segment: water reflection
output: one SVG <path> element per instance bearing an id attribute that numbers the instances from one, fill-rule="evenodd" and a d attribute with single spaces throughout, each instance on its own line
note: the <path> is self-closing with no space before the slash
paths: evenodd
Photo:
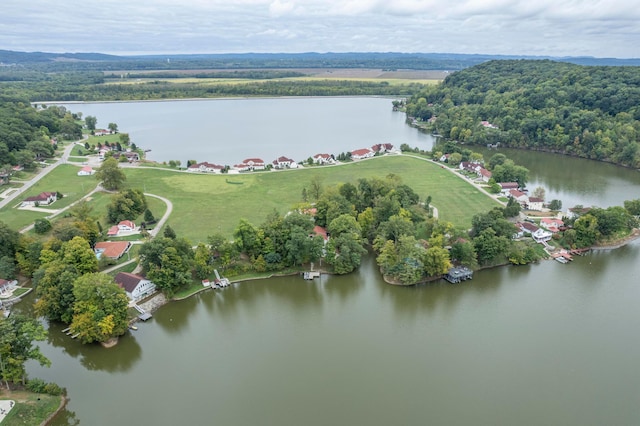
<path id="1" fill-rule="evenodd" d="M 130 371 L 140 359 L 142 354 L 142 349 L 134 337 L 128 332 L 124 335 L 120 337 L 117 345 L 108 349 L 103 348 L 100 344 L 83 344 L 62 332 L 64 325 L 54 323 L 50 323 L 48 329 L 47 343 L 56 348 L 61 348 L 64 353 L 74 358 L 79 359 L 80 364 L 88 370 L 106 371 L 112 373 L 116 372 L 120 373 Z"/>

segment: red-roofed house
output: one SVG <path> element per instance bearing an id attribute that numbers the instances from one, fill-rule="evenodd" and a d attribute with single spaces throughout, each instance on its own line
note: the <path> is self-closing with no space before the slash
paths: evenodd
<path id="1" fill-rule="evenodd" d="M 77 175 L 80 176 L 89 176 L 95 174 L 95 170 L 91 169 L 93 168 L 89 166 L 83 166 L 80 171 L 77 172 Z"/>
<path id="2" fill-rule="evenodd" d="M 508 191 L 509 195 L 509 196 L 513 198 L 521 204 L 524 205 L 528 204 L 529 198 L 525 193 L 515 189 L 512 189 Z"/>
<path id="3" fill-rule="evenodd" d="M 22 203 L 22 207 L 23 206 L 49 205 L 57 200 L 57 192 L 43 192 L 38 195 L 26 198 Z"/>
<path id="4" fill-rule="evenodd" d="M 94 251 L 98 259 L 103 256 L 116 260 L 123 256 L 127 252 L 131 246 L 131 243 L 127 241 L 118 241 L 114 242 L 99 242 L 95 244 Z"/>
<path id="5" fill-rule="evenodd" d="M 372 157 L 376 154 L 375 153 L 374 151 L 368 148 L 363 148 L 365 149 L 359 149 L 352 151 L 351 152 L 351 158 L 354 160 L 358 160 Z"/>
<path id="6" fill-rule="evenodd" d="M 386 144 L 376 144 L 371 147 L 371 149 L 375 152 L 384 153 L 389 152 L 393 150 L 393 145 L 389 143 L 384 143 Z"/>
<path id="7" fill-rule="evenodd" d="M 291 168 L 297 168 L 297 163 L 293 160 L 289 158 L 282 156 L 273 161 L 273 166 L 278 169 Z"/>
<path id="8" fill-rule="evenodd" d="M 335 160 L 331 155 L 327 154 L 317 154 L 313 156 L 313 159 L 314 163 L 319 164 L 334 164 Z"/>
<path id="9" fill-rule="evenodd" d="M 222 173 L 224 166 L 210 163 L 206 162 L 200 162 L 202 163 L 193 164 L 188 167 L 186 171 L 193 172 L 203 172 Z"/>
<path id="10" fill-rule="evenodd" d="M 326 242 L 329 238 L 326 229 L 320 226 L 316 225 L 314 228 L 313 232 L 315 232 L 310 236 L 314 236 L 318 235 L 322 236 L 325 241 Z"/>
<path id="11" fill-rule="evenodd" d="M 252 170 L 264 170 L 265 168 L 265 164 L 263 160 L 258 158 L 251 158 L 243 160 L 243 163 L 248 165 L 251 169 Z"/>
<path id="12" fill-rule="evenodd" d="M 503 183 L 499 183 L 499 184 L 501 188 L 501 193 L 506 196 L 510 195 L 509 194 L 509 191 L 513 189 L 518 190 L 520 185 L 516 182 L 501 182 Z"/>
<path id="13" fill-rule="evenodd" d="M 119 230 L 118 226 L 114 226 L 110 227 L 107 233 L 107 236 L 117 236 L 119 232 Z"/>
<path id="14" fill-rule="evenodd" d="M 117 226 L 120 231 L 134 231 L 136 227 L 135 223 L 129 220 L 126 220 L 119 222 Z"/>
<path id="15" fill-rule="evenodd" d="M 485 182 L 489 182 L 492 176 L 492 173 L 484 168 L 480 167 L 480 168 L 477 172 L 478 176 Z"/>
<path id="16" fill-rule="evenodd" d="M 126 291 L 127 296 L 130 300 L 137 301 L 149 295 L 153 294 L 156 290 L 156 285 L 149 280 L 141 276 L 124 272 L 119 272 L 114 279 L 117 284 Z"/>
<path id="17" fill-rule="evenodd" d="M 553 233 L 555 233 L 559 232 L 559 228 L 563 226 L 564 226 L 564 222 L 562 220 L 554 218 L 544 218 L 540 220 L 540 225 Z"/>
<path id="18" fill-rule="evenodd" d="M 544 201 L 543 199 L 534 197 L 530 197 L 527 204 L 527 208 L 530 210 L 538 211 L 542 211 L 543 207 Z"/>

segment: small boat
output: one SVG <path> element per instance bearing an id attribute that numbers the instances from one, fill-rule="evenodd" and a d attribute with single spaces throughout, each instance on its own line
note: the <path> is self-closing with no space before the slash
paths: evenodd
<path id="1" fill-rule="evenodd" d="M 133 325 L 132 324 L 129 328 L 132 330 L 136 331 L 137 330 L 139 329 L 135 326 Z"/>

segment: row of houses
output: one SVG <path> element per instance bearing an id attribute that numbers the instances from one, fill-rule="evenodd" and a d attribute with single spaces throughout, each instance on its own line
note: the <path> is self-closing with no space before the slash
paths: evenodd
<path id="1" fill-rule="evenodd" d="M 372 157 L 379 153 L 381 154 L 393 151 L 393 145 L 389 143 L 384 144 L 375 144 L 370 148 L 366 148 L 354 150 L 350 152 L 351 156 L 351 159 L 355 160 L 359 160 Z"/>

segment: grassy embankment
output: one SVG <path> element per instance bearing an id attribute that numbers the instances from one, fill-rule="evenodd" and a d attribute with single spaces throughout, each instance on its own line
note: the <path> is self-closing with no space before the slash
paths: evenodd
<path id="1" fill-rule="evenodd" d="M 357 183 L 357 178 L 384 177 L 391 173 L 396 174 L 423 199 L 431 195 L 433 205 L 438 208 L 441 219 L 462 227 L 470 227 L 472 215 L 486 211 L 497 205 L 495 201 L 480 192 L 469 183 L 437 165 L 407 156 L 385 156 L 339 166 L 305 168 L 307 169 L 234 175 L 206 175 L 182 174 L 154 169 L 125 169 L 129 185 L 136 187 L 146 186 L 146 191 L 167 197 L 173 202 L 174 210 L 168 222 L 178 235 L 183 236 L 194 242 L 205 241 L 207 236 L 219 232 L 230 238 L 240 218 L 245 218 L 255 225 L 261 224 L 269 212 L 275 210 L 282 214 L 301 201 L 302 188 L 306 187 L 314 176 L 320 176 L 325 186 L 348 182 Z M 225 179 L 231 179 L 241 185 L 227 183 Z"/>
<path id="2" fill-rule="evenodd" d="M 48 417 L 56 411 L 60 405 L 62 396 L 54 396 L 43 394 L 37 394 L 25 391 L 8 391 L 3 388 L 0 392 L 0 398 L 13 400 L 17 402 L 2 422 L 2 426 L 23 425 L 38 425 L 45 421 Z"/>

